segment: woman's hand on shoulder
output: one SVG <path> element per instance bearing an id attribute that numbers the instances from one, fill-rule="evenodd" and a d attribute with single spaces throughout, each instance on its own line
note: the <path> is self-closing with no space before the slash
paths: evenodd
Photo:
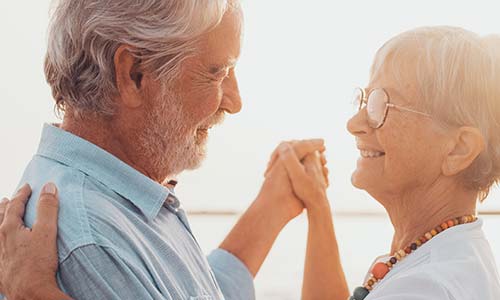
<path id="1" fill-rule="evenodd" d="M 25 227 L 23 220 L 26 204 L 31 194 L 31 189 L 29 185 L 23 186 L 11 200 L 4 198 L 0 204 L 0 293 L 4 294 L 9 300 L 28 299 L 71 299 L 58 289 L 56 278 L 56 274 L 58 266 L 57 246 L 56 242 L 57 236 L 58 199 L 56 185 L 48 184 L 43 189 L 37 205 L 37 218 L 32 228 Z"/>

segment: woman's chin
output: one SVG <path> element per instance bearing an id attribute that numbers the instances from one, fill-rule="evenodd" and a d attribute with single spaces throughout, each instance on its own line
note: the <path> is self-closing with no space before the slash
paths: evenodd
<path id="1" fill-rule="evenodd" d="M 353 173 L 351 177 L 351 183 L 355 188 L 363 190 L 367 190 L 370 186 L 371 185 L 374 178 L 370 176 L 365 172 L 363 172 L 363 170 L 356 169 Z"/>
<path id="2" fill-rule="evenodd" d="M 351 183 L 354 187 L 359 189 L 363 189 L 363 182 L 360 177 L 357 171 L 357 169 L 351 176 Z"/>

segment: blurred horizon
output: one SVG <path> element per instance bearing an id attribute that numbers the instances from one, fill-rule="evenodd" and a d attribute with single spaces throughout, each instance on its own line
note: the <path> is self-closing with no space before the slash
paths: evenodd
<path id="1" fill-rule="evenodd" d="M 244 213 L 244 211 L 228 210 L 189 210 L 185 212 L 191 216 L 238 216 Z M 368 211 L 336 211 L 332 210 L 333 216 L 350 217 L 388 217 L 388 214 L 382 211 L 374 211 L 376 210 Z M 500 211 L 488 210 L 478 210 L 478 216 L 500 216 Z"/>

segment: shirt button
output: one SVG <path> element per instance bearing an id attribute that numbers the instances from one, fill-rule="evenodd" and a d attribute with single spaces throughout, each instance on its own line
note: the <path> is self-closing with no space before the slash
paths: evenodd
<path id="1" fill-rule="evenodd" d="M 172 196 L 169 196 L 166 201 L 169 206 L 175 209 L 178 209 L 180 207 L 180 203 L 179 200 Z"/>

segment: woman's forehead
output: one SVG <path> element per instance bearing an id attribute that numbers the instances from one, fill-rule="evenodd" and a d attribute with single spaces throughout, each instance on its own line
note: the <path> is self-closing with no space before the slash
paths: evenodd
<path id="1" fill-rule="evenodd" d="M 392 72 L 382 71 L 377 74 L 377 76 L 371 78 L 366 90 L 368 93 L 372 90 L 378 88 L 382 88 L 386 91 L 389 96 L 390 102 L 401 105 L 416 105 L 419 98 L 416 87 L 415 81 L 408 77 L 411 76 L 400 77 L 396 77 Z"/>
<path id="2" fill-rule="evenodd" d="M 371 68 L 369 88 L 384 87 L 396 104 L 396 97 L 400 98 L 401 104 L 405 103 L 413 105 L 419 105 L 418 101 L 423 97 L 418 85 L 418 72 L 419 54 L 414 40 L 400 40 L 396 39 L 386 45 L 378 51 Z"/>

